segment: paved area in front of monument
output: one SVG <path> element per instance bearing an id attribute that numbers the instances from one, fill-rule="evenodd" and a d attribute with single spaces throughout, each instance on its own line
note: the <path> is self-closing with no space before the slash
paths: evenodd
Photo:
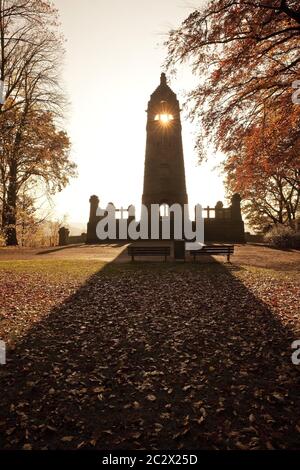
<path id="1" fill-rule="evenodd" d="M 130 258 L 127 255 L 127 243 L 108 243 L 101 245 L 87 245 L 83 244 L 75 245 L 69 245 L 65 247 L 41 248 L 0 248 L 0 261 L 37 259 L 42 260 L 85 260 L 109 262 L 129 262 Z M 235 253 L 231 260 L 234 265 L 245 265 L 255 267 L 264 267 L 284 271 L 285 269 L 295 271 L 300 270 L 300 252 L 295 250 L 288 251 L 272 249 L 266 246 L 257 244 L 249 244 L 245 245 L 235 245 Z M 153 261 L 154 262 L 159 262 L 163 261 L 158 257 L 146 257 L 138 260 L 145 262 Z M 203 256 L 198 263 L 211 262 L 212 258 Z M 221 262 L 224 261 L 224 257 L 218 256 L 213 258 Z M 165 244 L 169 246 L 169 242 L 159 242 L 159 245 Z M 174 261 L 174 257 L 170 256 L 169 261 Z M 191 257 L 187 256 L 187 261 L 191 261 Z M 158 242 L 147 242 L 150 245 Z M 145 245 L 146 242 L 139 243 Z"/>
<path id="2" fill-rule="evenodd" d="M 264 247 L 238 246 L 232 265 L 224 264 L 222 257 L 194 263 L 129 262 L 122 246 L 79 246 L 56 250 L 0 250 L 0 318 L 1 338 L 8 342 L 7 364 L 0 366 L 1 401 L 0 406 L 0 447 L 12 449 L 96 448 L 199 449 L 273 449 L 298 447 L 300 431 L 299 366 L 293 365 L 291 343 L 300 336 L 299 305 L 299 253 L 274 250 Z"/>

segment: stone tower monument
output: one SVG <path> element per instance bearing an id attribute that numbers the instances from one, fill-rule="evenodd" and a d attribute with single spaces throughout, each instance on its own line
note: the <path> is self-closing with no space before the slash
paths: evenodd
<path id="1" fill-rule="evenodd" d="M 180 107 L 176 95 L 167 84 L 166 76 L 162 72 L 159 85 L 152 94 L 148 103 L 147 113 L 145 166 L 144 171 L 144 182 L 142 202 L 148 209 L 149 239 L 152 239 L 150 209 L 151 204 L 157 204 L 161 206 L 170 206 L 176 203 L 182 206 L 188 203 L 186 187 L 182 140 L 181 132 Z M 232 197 L 230 207 L 225 208 L 220 200 L 215 207 L 206 207 L 207 216 L 204 220 L 204 230 L 205 242 L 244 242 L 244 225 L 241 214 L 241 197 L 237 194 Z M 94 194 L 90 199 L 90 213 L 87 228 L 86 243 L 100 243 L 104 241 L 97 236 L 97 225 L 105 216 L 98 214 L 99 198 Z M 116 214 L 125 212 L 121 209 L 115 211 L 115 218 L 116 228 L 114 233 L 107 238 L 104 242 L 123 240 L 135 242 L 136 238 L 132 237 L 131 233 L 128 228 L 130 223 L 135 221 L 135 216 L 131 210 L 127 210 L 128 216 L 125 230 Z M 171 225 L 168 239 L 174 240 L 175 234 L 173 222 L 175 221 L 173 211 L 169 211 Z M 163 223 L 168 212 L 167 208 L 163 207 L 163 213 L 160 212 L 159 224 L 160 238 L 162 234 Z M 62 231 L 60 240 L 62 244 L 66 242 Z M 102 209 L 99 214 L 107 214 L 107 209 Z M 73 237 L 67 237 L 70 244 Z M 138 226 L 141 222 L 136 222 Z"/>
<path id="2" fill-rule="evenodd" d="M 181 134 L 180 107 L 176 95 L 167 84 L 165 73 L 161 73 L 160 84 L 152 94 L 148 103 L 146 132 L 147 130 L 143 194 L 142 199 L 142 203 L 149 208 L 151 204 L 170 205 L 177 203 L 183 205 L 188 203 L 186 188 L 182 140 Z"/>

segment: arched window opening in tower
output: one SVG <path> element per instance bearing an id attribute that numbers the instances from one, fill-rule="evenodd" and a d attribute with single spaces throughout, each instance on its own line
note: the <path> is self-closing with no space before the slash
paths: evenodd
<path id="1" fill-rule="evenodd" d="M 154 119 L 155 121 L 159 121 L 164 124 L 167 124 L 174 119 L 173 115 L 171 114 L 157 114 Z"/>

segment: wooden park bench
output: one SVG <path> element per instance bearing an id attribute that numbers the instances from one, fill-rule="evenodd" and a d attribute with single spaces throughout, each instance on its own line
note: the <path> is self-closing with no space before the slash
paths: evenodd
<path id="1" fill-rule="evenodd" d="M 221 254 L 222 255 L 227 256 L 227 262 L 230 262 L 230 257 L 234 252 L 234 245 L 204 245 L 201 249 L 197 250 L 190 250 L 191 257 L 192 255 L 195 262 L 197 256 L 204 255 L 217 255 Z"/>
<path id="2" fill-rule="evenodd" d="M 166 263 L 167 259 L 167 256 L 170 256 L 170 247 L 168 246 L 136 246 L 132 245 L 128 247 L 128 255 L 131 256 L 131 261 L 134 261 L 134 257 L 137 256 L 164 256 L 165 260 Z"/>

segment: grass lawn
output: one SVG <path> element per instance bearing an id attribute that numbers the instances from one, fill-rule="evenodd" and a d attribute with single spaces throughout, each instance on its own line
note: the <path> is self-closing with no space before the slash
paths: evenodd
<path id="1" fill-rule="evenodd" d="M 300 337 L 299 304 L 300 295 L 299 276 L 288 255 L 290 269 L 264 266 L 262 253 L 258 253 L 259 263 L 240 262 L 229 265 L 221 263 L 108 263 L 98 259 L 69 259 L 57 258 L 0 260 L 0 335 L 7 343 L 7 364 L 0 367 L 0 382 L 2 393 L 0 408 L 0 448 L 21 449 L 86 448 L 257 449 L 300 448 L 299 366 L 293 365 L 291 359 L 291 342 Z"/>

